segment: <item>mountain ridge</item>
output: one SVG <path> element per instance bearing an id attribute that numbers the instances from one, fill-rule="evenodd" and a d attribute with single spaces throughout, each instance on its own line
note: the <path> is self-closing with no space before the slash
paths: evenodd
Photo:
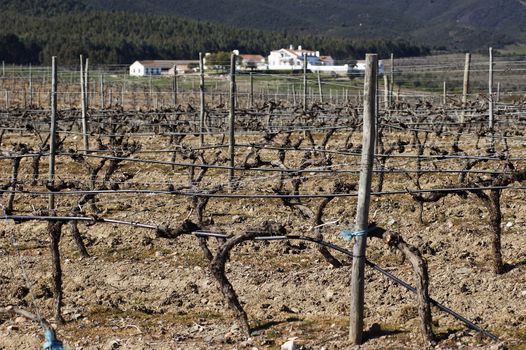
<path id="1" fill-rule="evenodd" d="M 97 8 L 137 12 L 171 14 L 187 18 L 209 21 L 237 26 L 261 29 L 356 38 L 377 39 L 406 40 L 433 47 L 441 46 L 456 50 L 475 49 L 491 45 L 507 44 L 526 41 L 526 1 L 514 0 L 377 0 L 325 0 L 321 2 L 317 0 L 267 0 L 264 4 L 255 0 L 245 0 L 241 3 L 237 0 L 223 0 L 219 2 L 212 0 L 189 1 L 177 0 L 84 0 L 84 3 Z"/>

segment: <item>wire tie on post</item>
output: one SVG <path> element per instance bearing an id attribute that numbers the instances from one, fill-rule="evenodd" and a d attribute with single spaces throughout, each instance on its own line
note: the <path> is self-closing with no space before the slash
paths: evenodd
<path id="1" fill-rule="evenodd" d="M 351 240 L 355 237 L 360 237 L 365 236 L 369 233 L 372 232 L 378 228 L 375 224 L 364 229 L 358 230 L 342 230 L 340 234 L 341 237 L 346 240 Z"/>

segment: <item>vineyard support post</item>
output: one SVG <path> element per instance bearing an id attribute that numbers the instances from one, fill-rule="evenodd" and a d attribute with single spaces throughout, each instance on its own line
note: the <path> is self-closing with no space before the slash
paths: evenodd
<path id="1" fill-rule="evenodd" d="M 253 72 L 250 72 L 250 76 L 249 74 L 250 80 L 250 107 L 253 107 L 254 101 L 254 87 L 253 76 Z"/>
<path id="2" fill-rule="evenodd" d="M 235 82 L 236 66 L 236 56 L 233 52 L 231 55 L 230 70 L 230 92 L 229 115 L 229 180 L 230 188 L 232 189 L 234 185 L 234 179 L 235 173 L 234 169 L 235 163 L 235 92 L 236 86 Z"/>
<path id="3" fill-rule="evenodd" d="M 204 143 L 204 130 L 205 108 L 205 88 L 204 71 L 203 56 L 201 52 L 199 54 L 200 83 L 200 117 L 199 121 L 200 133 L 199 131 L 200 137 L 200 147 L 202 147 Z"/>
<path id="4" fill-rule="evenodd" d="M 105 105 L 104 96 L 104 77 L 102 73 L 100 75 L 100 108 L 103 109 L 104 109 Z"/>
<path id="5" fill-rule="evenodd" d="M 80 93 L 81 100 L 81 112 L 82 134 L 84 146 L 84 154 L 87 154 L 88 146 L 87 123 L 87 110 L 86 89 L 84 69 L 84 62 L 83 57 L 84 56 L 80 55 L 80 80 L 81 94 Z"/>
<path id="6" fill-rule="evenodd" d="M 393 103 L 393 99 L 394 81 L 394 55 L 395 54 L 391 53 L 390 60 L 391 65 L 390 70 L 390 78 L 389 97 L 389 104 L 391 107 Z"/>
<path id="7" fill-rule="evenodd" d="M 321 103 L 325 102 L 323 100 L 323 94 L 321 81 L 320 72 L 318 69 L 317 74 L 317 78 L 319 91 L 320 101 Z"/>
<path id="8" fill-rule="evenodd" d="M 443 104 L 445 105 L 447 102 L 447 82 L 445 81 L 443 81 Z"/>
<path id="9" fill-rule="evenodd" d="M 177 84 L 177 67 L 178 66 L 174 65 L 173 68 L 172 87 L 172 91 L 173 105 L 174 109 L 177 105 L 177 89 L 178 91 Z"/>
<path id="10" fill-rule="evenodd" d="M 56 137 L 56 126 L 57 104 L 57 77 L 56 58 L 54 55 L 52 58 L 51 87 L 51 100 L 50 133 L 50 138 L 49 167 L 49 178 L 48 176 L 49 183 L 52 187 L 54 185 L 55 169 Z M 53 194 L 49 194 L 48 208 L 50 212 L 55 209 L 55 198 Z"/>
<path id="11" fill-rule="evenodd" d="M 389 108 L 389 86 L 388 77 L 385 73 L 383 76 L 384 80 L 384 106 L 385 110 L 388 110 Z"/>
<path id="12" fill-rule="evenodd" d="M 465 60 L 464 74 L 463 81 L 463 86 L 462 105 L 462 109 L 461 118 L 460 122 L 463 123 L 465 118 L 465 110 L 467 106 L 467 98 L 469 90 L 469 83 L 470 67 L 471 55 L 470 53 L 466 53 Z"/>
<path id="13" fill-rule="evenodd" d="M 305 52 L 303 55 L 303 110 L 306 111 L 307 107 L 307 55 Z"/>
<path id="14" fill-rule="evenodd" d="M 359 231 L 367 229 L 368 225 L 368 217 L 373 165 L 376 130 L 375 120 L 376 114 L 375 110 L 377 73 L 378 65 L 378 56 L 375 54 L 367 54 L 364 87 L 363 137 L 363 142 L 358 197 L 356 223 L 355 230 Z M 354 344 L 358 345 L 362 343 L 363 324 L 364 312 L 364 275 L 366 244 L 366 235 L 360 235 L 355 238 L 355 243 L 353 249 L 353 257 L 351 283 L 351 294 L 350 317 L 349 340 Z"/>
<path id="15" fill-rule="evenodd" d="M 497 85 L 496 97 L 495 102 L 499 103 L 500 101 L 500 96 L 501 84 L 502 83 L 498 82 Z"/>
<path id="16" fill-rule="evenodd" d="M 489 76 L 488 87 L 489 89 L 488 94 L 489 116 L 489 128 L 492 129 L 494 128 L 494 123 L 493 102 L 493 50 L 491 46 L 489 49 Z"/>
<path id="17" fill-rule="evenodd" d="M 33 102 L 33 95 L 32 78 L 32 66 L 30 62 L 29 67 L 29 84 L 28 88 L 29 92 L 29 104 L 30 108 L 32 108 Z"/>
<path id="18" fill-rule="evenodd" d="M 90 89 L 89 84 L 89 58 L 86 58 L 85 70 L 84 71 L 85 77 L 84 81 L 85 87 L 86 110 L 89 110 L 89 105 L 90 101 L 89 94 Z"/>

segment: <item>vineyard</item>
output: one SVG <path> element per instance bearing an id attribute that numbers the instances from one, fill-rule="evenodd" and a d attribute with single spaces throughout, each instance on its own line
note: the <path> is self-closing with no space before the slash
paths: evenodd
<path id="1" fill-rule="evenodd" d="M 44 342 L 43 328 L 54 333 L 70 349 L 275 349 L 287 342 L 295 349 L 341 349 L 353 346 L 348 338 L 353 259 L 365 261 L 364 349 L 404 348 L 483 349 L 526 349 L 526 238 L 522 230 L 526 224 L 526 63 L 517 58 L 500 57 L 490 64 L 491 95 L 488 91 L 488 57 L 476 55 L 465 61 L 459 54 L 422 63 L 421 59 L 386 60 L 385 77 L 347 77 L 283 74 L 231 72 L 156 78 L 129 78 L 117 67 L 74 68 L 4 67 L 0 82 L 0 186 L 2 217 L 0 233 L 0 349 L 34 349 Z M 366 227 L 356 228 L 366 147 L 367 115 L 373 115 L 373 156 Z M 366 255 L 358 254 L 352 245 L 367 240 Z"/>

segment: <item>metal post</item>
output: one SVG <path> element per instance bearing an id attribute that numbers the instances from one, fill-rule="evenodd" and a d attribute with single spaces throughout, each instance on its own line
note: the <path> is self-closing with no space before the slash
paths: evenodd
<path id="1" fill-rule="evenodd" d="M 378 63 L 378 56 L 375 54 L 366 54 L 366 66 L 364 86 L 363 142 L 357 208 L 356 227 L 356 231 L 365 230 L 368 226 L 368 217 L 372 176 L 375 141 L 375 117 L 376 113 L 375 108 L 375 99 Z M 352 273 L 351 284 L 351 296 L 349 340 L 356 345 L 362 344 L 364 309 L 364 275 L 366 244 L 366 235 L 356 236 L 353 251 Z"/>

